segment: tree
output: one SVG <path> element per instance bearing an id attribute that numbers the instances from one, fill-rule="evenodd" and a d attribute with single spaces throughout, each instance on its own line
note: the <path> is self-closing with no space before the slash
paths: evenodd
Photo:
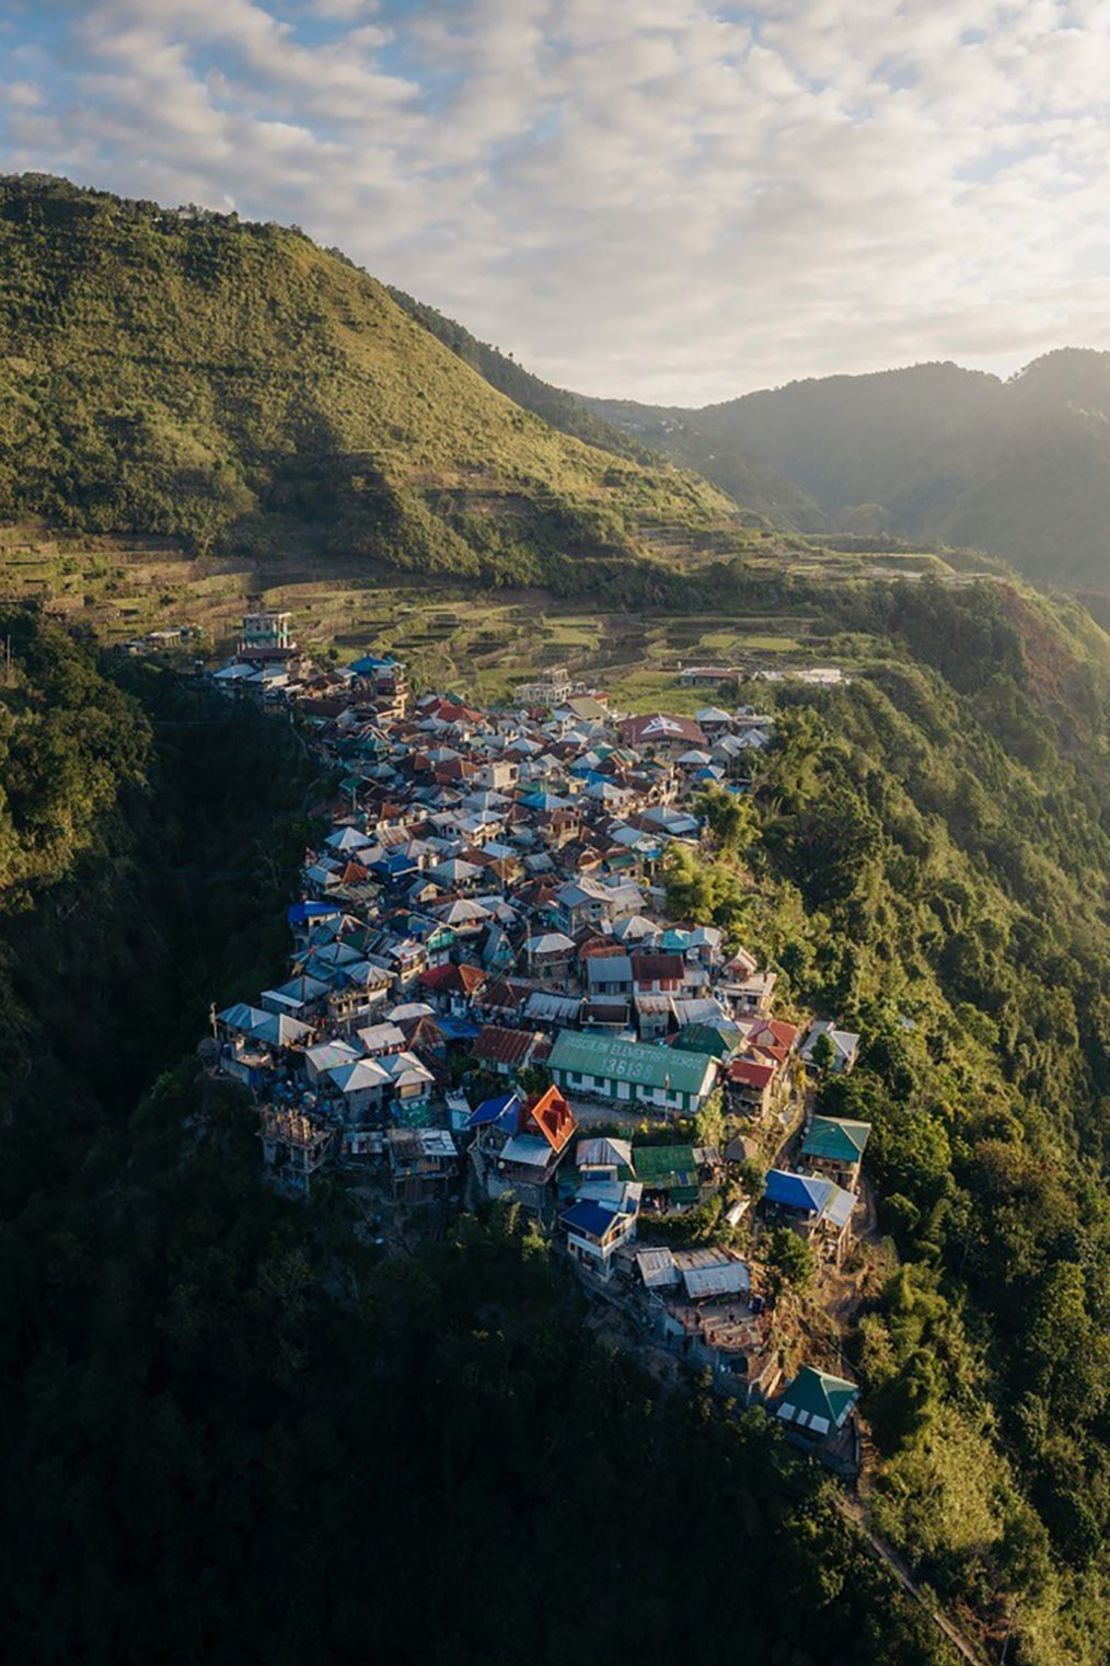
<path id="1" fill-rule="evenodd" d="M 816 1039 L 811 1052 L 811 1064 L 822 1080 L 829 1074 L 836 1055 L 834 1047 L 827 1032 L 822 1032 Z"/>
<path id="2" fill-rule="evenodd" d="M 812 1244 L 788 1227 L 779 1227 L 772 1230 L 768 1237 L 766 1256 L 771 1272 L 776 1295 L 786 1289 L 802 1291 L 811 1283 L 816 1269 L 816 1257 Z"/>

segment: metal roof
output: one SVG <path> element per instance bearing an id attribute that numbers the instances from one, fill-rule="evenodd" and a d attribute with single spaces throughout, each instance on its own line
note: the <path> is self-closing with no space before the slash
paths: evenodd
<path id="1" fill-rule="evenodd" d="M 729 1260 L 713 1266 L 687 1268 L 682 1270 L 681 1275 L 688 1297 L 693 1300 L 714 1296 L 746 1293 L 750 1288 L 750 1276 L 748 1268 L 743 1262 Z"/>
<path id="2" fill-rule="evenodd" d="M 865 1122 L 814 1115 L 802 1148 L 803 1155 L 820 1157 L 835 1161 L 853 1164 L 861 1158 L 866 1148 L 872 1127 Z"/>
<path id="3" fill-rule="evenodd" d="M 673 1286 L 680 1281 L 680 1275 L 670 1248 L 660 1248 L 637 1251 L 636 1262 L 645 1286 L 649 1288 L 661 1288 Z"/>
<path id="4" fill-rule="evenodd" d="M 840 1428 L 859 1397 L 860 1390 L 857 1385 L 808 1365 L 803 1367 L 784 1390 L 777 1411 L 777 1417 L 822 1435 L 827 1434 L 831 1428 Z"/>
<path id="5" fill-rule="evenodd" d="M 618 1218 L 620 1212 L 599 1202 L 587 1199 L 578 1199 L 562 1216 L 562 1224 L 569 1228 L 584 1232 L 593 1237 L 602 1238 Z"/>
<path id="6" fill-rule="evenodd" d="M 556 1039 L 549 1062 L 551 1068 L 613 1081 L 625 1080 L 634 1085 L 651 1087 L 677 1093 L 696 1094 L 705 1090 L 715 1071 L 715 1061 L 707 1055 L 684 1052 L 650 1044 L 623 1041 L 617 1038 L 563 1030 Z"/>

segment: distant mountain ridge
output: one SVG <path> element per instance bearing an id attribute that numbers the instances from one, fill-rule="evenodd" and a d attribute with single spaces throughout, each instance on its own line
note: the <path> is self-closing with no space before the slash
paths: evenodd
<path id="1" fill-rule="evenodd" d="M 645 444 L 693 467 L 727 491 L 745 491 L 746 502 L 801 532 L 891 533 L 915 541 L 982 548 L 1041 581 L 1110 590 L 1110 352 L 1063 348 L 1036 360 L 1008 381 L 947 362 L 877 373 L 802 381 L 699 409 L 656 407 L 625 401 L 584 399 L 587 408 Z M 758 489 L 759 481 L 771 483 L 773 498 Z"/>
<path id="2" fill-rule="evenodd" d="M 172 534 L 201 550 L 218 547 L 268 554 L 316 550 L 391 569 L 589 591 L 635 576 L 642 589 L 687 556 L 740 554 L 753 536 L 735 505 L 705 481 L 612 435 L 620 455 L 557 429 L 500 393 L 396 303 L 379 282 L 294 230 L 194 209 L 169 210 L 39 176 L 0 179 L 0 519 L 33 514 L 85 530 Z M 604 426 L 565 395 L 583 435 Z"/>

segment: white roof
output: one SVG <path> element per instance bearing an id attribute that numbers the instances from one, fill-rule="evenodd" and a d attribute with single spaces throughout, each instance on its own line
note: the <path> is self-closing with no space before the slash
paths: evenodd
<path id="1" fill-rule="evenodd" d="M 394 1023 L 384 1022 L 379 1024 L 368 1026 L 357 1031 L 357 1036 L 367 1054 L 394 1047 L 404 1047 L 405 1035 Z"/>
<path id="2" fill-rule="evenodd" d="M 670 1248 L 640 1250 L 635 1257 L 645 1288 L 659 1288 L 673 1286 L 679 1282 L 680 1276 Z"/>
<path id="3" fill-rule="evenodd" d="M 688 1296 L 692 1300 L 711 1296 L 746 1293 L 750 1288 L 750 1275 L 746 1265 L 739 1261 L 729 1261 L 716 1265 L 683 1269 L 681 1276 Z"/>
<path id="4" fill-rule="evenodd" d="M 382 1087 L 390 1079 L 375 1060 L 361 1059 L 353 1062 L 336 1065 L 328 1069 L 327 1073 L 339 1091 L 345 1094 L 351 1094 Z"/>
<path id="5" fill-rule="evenodd" d="M 313 1047 L 306 1049 L 305 1057 L 318 1072 L 347 1063 L 356 1062 L 358 1057 L 357 1050 L 341 1038 L 322 1042 Z"/>
<path id="6" fill-rule="evenodd" d="M 630 1142 L 605 1136 L 579 1139 L 576 1149 L 576 1163 L 578 1167 L 614 1167 L 627 1166 L 631 1172 L 634 1168 Z"/>
<path id="7" fill-rule="evenodd" d="M 532 954 L 546 954 L 572 951 L 576 948 L 574 941 L 568 936 L 559 932 L 550 932 L 529 938 L 527 945 L 528 952 Z"/>
<path id="8" fill-rule="evenodd" d="M 546 1168 L 552 1155 L 552 1148 L 545 1139 L 539 1136 L 518 1134 L 512 1137 L 503 1148 L 501 1154 L 502 1161 L 526 1166 Z"/>

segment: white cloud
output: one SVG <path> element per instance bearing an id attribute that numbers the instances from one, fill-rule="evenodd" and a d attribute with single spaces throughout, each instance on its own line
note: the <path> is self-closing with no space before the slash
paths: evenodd
<path id="1" fill-rule="evenodd" d="M 105 0 L 90 10 L 56 1 L 38 9 L 54 26 L 6 53 L 13 80 L 0 88 L 0 136 L 6 167 L 49 169 L 136 195 L 235 204 L 244 215 L 291 220 L 496 341 L 541 373 L 584 390 L 692 403 L 804 375 L 950 356 L 1003 371 L 1060 342 L 1110 345 L 1110 241 L 1104 228 L 1110 154 L 1110 8 L 1098 0 L 903 0 L 759 0 L 743 7 L 716 0 L 376 0 Z"/>

